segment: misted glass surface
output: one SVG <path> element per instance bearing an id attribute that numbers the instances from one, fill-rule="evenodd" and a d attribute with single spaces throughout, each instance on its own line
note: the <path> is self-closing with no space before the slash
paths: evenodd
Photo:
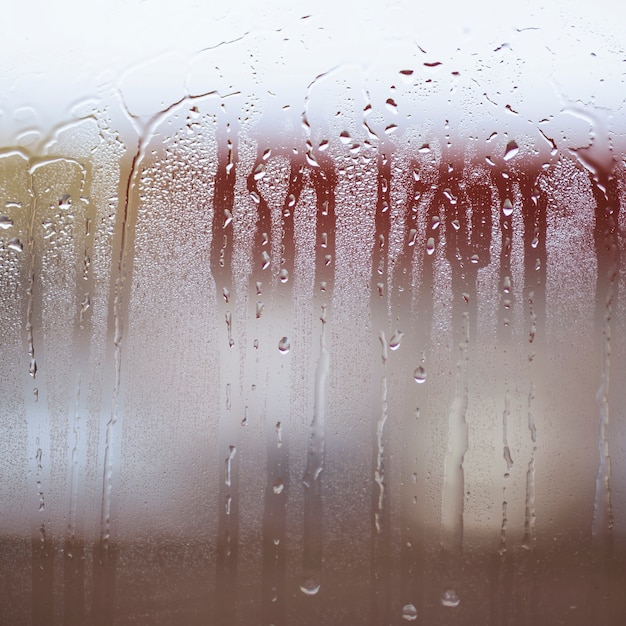
<path id="1" fill-rule="evenodd" d="M 617 626 L 626 622 L 626 342 L 624 58 L 613 19 L 534 6 L 507 16 L 493 3 L 494 24 L 480 25 L 467 8 L 445 18 L 402 2 L 345 13 L 328 3 L 305 10 L 282 3 L 260 8 L 237 3 L 216 13 L 185 5 L 190 32 L 162 45 L 159 31 L 142 30 L 135 48 L 88 47 L 85 34 L 55 51 L 26 55 L 5 73 L 0 110 L 0 623 L 10 625 L 400 625 L 410 622 L 427 625 Z M 63 73 L 52 67 L 68 54 L 75 64 Z M 129 3 L 139 24 L 142 3 Z"/>

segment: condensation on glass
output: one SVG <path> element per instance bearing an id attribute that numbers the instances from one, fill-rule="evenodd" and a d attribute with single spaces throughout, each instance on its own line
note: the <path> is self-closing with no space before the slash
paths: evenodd
<path id="1" fill-rule="evenodd" d="M 0 160 L 0 597 L 1 624 L 264 624 L 371 624 L 618 625 L 625 619 L 626 439 L 626 313 L 624 280 L 626 173 L 619 135 L 619 83 L 608 63 L 624 53 L 607 46 L 604 59 L 612 87 L 590 80 L 591 98 L 577 99 L 577 82 L 564 68 L 562 43 L 537 103 L 523 66 L 542 31 L 514 29 L 476 61 L 463 47 L 445 56 L 415 42 L 385 42 L 366 64 L 312 62 L 298 73 L 289 58 L 332 42 L 314 15 L 294 17 L 288 28 L 244 35 L 176 61 L 175 57 L 130 67 L 118 82 L 101 80 L 98 96 L 75 101 L 53 125 L 35 105 L 8 111 Z"/>

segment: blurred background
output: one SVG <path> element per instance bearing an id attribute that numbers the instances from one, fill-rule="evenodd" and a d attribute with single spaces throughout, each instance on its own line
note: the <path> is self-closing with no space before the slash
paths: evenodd
<path id="1" fill-rule="evenodd" d="M 4 24 L 0 81 L 0 466 L 0 622 L 8 624 L 468 624 L 622 624 L 626 614 L 623 596 L 626 522 L 624 284 L 624 50 L 614 6 L 569 4 L 425 8 L 402 2 L 341 6 L 235 2 L 221 8 L 142 1 L 85 9 L 68 1 L 33 16 L 14 6 Z"/>

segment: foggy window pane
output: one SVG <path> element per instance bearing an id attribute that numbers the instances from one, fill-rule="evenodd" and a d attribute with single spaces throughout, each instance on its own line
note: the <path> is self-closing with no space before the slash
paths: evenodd
<path id="1" fill-rule="evenodd" d="M 328 1 L 305 9 L 280 1 L 262 7 L 243 1 L 208 10 L 185 1 L 179 9 L 114 2 L 95 29 L 71 1 L 55 9 L 63 34 L 43 9 L 26 42 L 12 33 L 2 45 L 8 68 L 0 77 L 0 511 L 0 623 L 13 625 L 230 624 L 274 626 L 336 624 L 621 624 L 625 616 L 626 393 L 620 379 L 626 370 L 625 247 L 624 73 L 621 20 L 578 7 L 515 6 L 466 6 L 423 9 L 406 2 L 365 5 L 356 13 Z M 12 9 L 11 24 L 33 21 L 22 6 Z"/>

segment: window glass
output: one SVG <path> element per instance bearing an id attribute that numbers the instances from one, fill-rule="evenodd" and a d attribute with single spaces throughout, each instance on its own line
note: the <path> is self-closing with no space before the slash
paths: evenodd
<path id="1" fill-rule="evenodd" d="M 28 5 L 12 6 L 3 30 L 5 69 L 0 75 L 0 569 L 0 622 L 10 624 L 423 624 L 617 624 L 626 613 L 624 543 L 626 528 L 625 393 L 620 377 L 626 369 L 625 242 L 624 80 L 623 9 L 541 4 L 422 7 L 404 1 L 345 8 L 340 3 L 232 2 L 222 8 L 137 2 L 94 5 L 93 15 L 68 0 L 31 19 Z"/>

